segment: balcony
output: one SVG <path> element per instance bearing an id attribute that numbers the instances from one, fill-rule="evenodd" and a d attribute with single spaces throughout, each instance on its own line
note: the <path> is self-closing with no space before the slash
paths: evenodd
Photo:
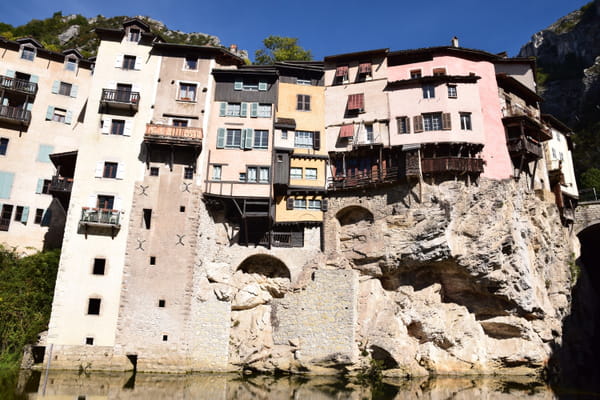
<path id="1" fill-rule="evenodd" d="M 192 145 L 201 145 L 203 137 L 203 133 L 201 128 L 184 127 L 165 125 L 147 124 L 145 134 L 145 141 L 159 144 Z"/>
<path id="2" fill-rule="evenodd" d="M 483 172 L 483 160 L 479 158 L 459 157 L 452 157 L 423 158 L 421 162 L 423 174 L 432 174 L 448 172 L 455 173 L 479 173 Z"/>
<path id="3" fill-rule="evenodd" d="M 364 171 L 358 174 L 351 176 L 340 176 L 328 179 L 328 190 L 338 190 L 353 189 L 365 187 L 378 184 L 396 182 L 399 178 L 400 169 L 395 167 L 385 169 Z"/>
<path id="4" fill-rule="evenodd" d="M 529 137 L 521 136 L 521 137 L 509 139 L 508 144 L 508 149 L 510 154 L 512 158 L 523 156 L 526 161 L 535 161 L 541 159 L 543 156 L 543 152 L 542 148 L 540 144 Z"/>
<path id="5" fill-rule="evenodd" d="M 25 109 L 4 105 L 0 105 L 0 120 L 10 123 L 17 123 L 25 125 L 29 125 L 31 118 L 31 112 Z"/>
<path id="6" fill-rule="evenodd" d="M 120 228 L 120 211 L 111 209 L 91 208 L 83 207 L 82 210 L 79 226 L 87 238 L 88 233 L 100 235 L 105 235 L 108 229 L 112 238 L 114 237 Z"/>
<path id="7" fill-rule="evenodd" d="M 129 91 L 131 90 L 103 89 L 101 99 L 101 105 L 105 107 L 120 110 L 135 112 L 137 112 L 140 98 L 139 92 Z"/>
<path id="8" fill-rule="evenodd" d="M 267 246 L 269 245 L 269 238 L 271 238 L 271 246 L 275 247 L 300 248 L 304 246 L 304 234 L 302 231 L 296 232 L 268 232 L 263 236 L 259 239 L 258 245 Z"/>
<path id="9" fill-rule="evenodd" d="M 503 124 L 511 131 L 519 131 L 520 134 L 530 136 L 541 142 L 552 139 L 552 135 L 549 127 L 541 122 L 538 115 L 537 109 L 519 106 L 512 106 L 503 110 Z"/>
<path id="10" fill-rule="evenodd" d="M 31 81 L 0 75 L 0 88 L 11 91 L 21 93 L 27 95 L 35 96 L 37 92 L 38 88 L 37 83 L 29 82 Z"/>
<path id="11" fill-rule="evenodd" d="M 53 176 L 55 177 L 52 177 L 51 183 L 49 187 L 50 192 L 69 192 L 69 194 L 72 190 L 73 180 L 72 178 L 66 178 L 58 176 Z"/>

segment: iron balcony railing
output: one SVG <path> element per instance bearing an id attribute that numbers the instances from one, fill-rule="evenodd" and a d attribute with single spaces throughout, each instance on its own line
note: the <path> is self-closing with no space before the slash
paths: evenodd
<path id="1" fill-rule="evenodd" d="M 93 208 L 83 207 L 81 215 L 80 223 L 89 224 L 107 225 L 114 226 L 119 226 L 120 211 L 112 209 Z"/>
<path id="2" fill-rule="evenodd" d="M 72 191 L 73 179 L 71 178 L 66 178 L 58 176 L 53 176 L 51 181 L 50 188 L 49 186 L 50 191 L 55 191 L 70 192 Z"/>
<path id="3" fill-rule="evenodd" d="M 35 96 L 37 92 L 38 88 L 37 83 L 31 82 L 26 80 L 0 75 L 0 88 L 20 92 L 26 94 Z"/>
<path id="4" fill-rule="evenodd" d="M 422 173 L 459 172 L 466 172 L 479 173 L 483 172 L 483 160 L 479 158 L 457 157 L 439 157 L 435 158 L 423 158 L 421 162 L 422 166 Z"/>
<path id="5" fill-rule="evenodd" d="M 103 89 L 102 92 L 101 102 L 113 103 L 128 104 L 137 107 L 140 97 L 140 93 L 128 90 L 107 89 Z"/>
<path id="6" fill-rule="evenodd" d="M 16 121 L 24 123 L 29 124 L 31 117 L 31 112 L 25 109 L 4 105 L 0 105 L 0 119 L 12 121 Z"/>
<path id="7" fill-rule="evenodd" d="M 203 133 L 201 128 L 185 127 L 165 125 L 147 124 L 145 134 L 148 136 L 154 136 L 172 138 L 178 139 L 195 140 L 201 140 L 203 137 Z"/>

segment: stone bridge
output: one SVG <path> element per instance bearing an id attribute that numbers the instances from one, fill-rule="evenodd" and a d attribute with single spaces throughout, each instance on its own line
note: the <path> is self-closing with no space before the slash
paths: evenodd
<path id="1" fill-rule="evenodd" d="M 574 229 L 576 234 L 580 233 L 586 229 L 595 225 L 600 225 L 600 200 L 596 200 L 594 201 L 580 202 L 578 206 L 575 211 L 575 224 Z"/>

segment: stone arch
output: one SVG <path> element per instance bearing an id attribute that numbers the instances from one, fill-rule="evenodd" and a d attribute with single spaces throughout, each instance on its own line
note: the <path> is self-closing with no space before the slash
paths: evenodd
<path id="1" fill-rule="evenodd" d="M 336 214 L 336 218 L 341 226 L 349 225 L 358 223 L 362 221 L 365 221 L 371 224 L 374 222 L 374 216 L 372 212 L 366 208 L 359 206 L 355 205 L 346 207 L 340 210 Z"/>
<path id="2" fill-rule="evenodd" d="M 372 359 L 376 360 L 380 362 L 383 369 L 391 369 L 398 368 L 398 363 L 390 353 L 386 350 L 378 346 L 374 345 L 370 346 L 371 354 Z"/>
<path id="3" fill-rule="evenodd" d="M 289 268 L 279 259 L 267 254 L 255 254 L 244 259 L 240 264 L 237 269 L 245 273 L 253 274 L 254 273 L 262 275 L 269 278 L 282 278 L 291 279 L 291 274 Z"/>

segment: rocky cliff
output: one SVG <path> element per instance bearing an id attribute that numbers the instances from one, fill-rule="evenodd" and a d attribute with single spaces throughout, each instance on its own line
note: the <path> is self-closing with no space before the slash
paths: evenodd
<path id="1" fill-rule="evenodd" d="M 216 298 L 231 302 L 232 315 L 229 360 L 237 368 L 322 373 L 367 371 L 374 367 L 384 369 L 386 375 L 469 374 L 492 373 L 519 374 L 537 374 L 543 371 L 562 335 L 562 321 L 570 311 L 570 289 L 573 282 L 569 266 L 573 251 L 568 231 L 562 226 L 555 204 L 541 200 L 520 182 L 482 181 L 479 187 L 458 182 L 424 185 L 421 198 L 418 187 L 399 186 L 373 192 L 368 196 L 334 196 L 330 198 L 325 227 L 326 254 L 309 258 L 293 274 L 276 273 L 278 266 L 266 258 L 249 268 L 240 269 L 232 275 L 208 272 L 207 285 L 213 286 Z M 224 282 L 228 289 L 226 297 L 221 292 Z M 212 266 L 221 260 L 216 253 Z"/>

